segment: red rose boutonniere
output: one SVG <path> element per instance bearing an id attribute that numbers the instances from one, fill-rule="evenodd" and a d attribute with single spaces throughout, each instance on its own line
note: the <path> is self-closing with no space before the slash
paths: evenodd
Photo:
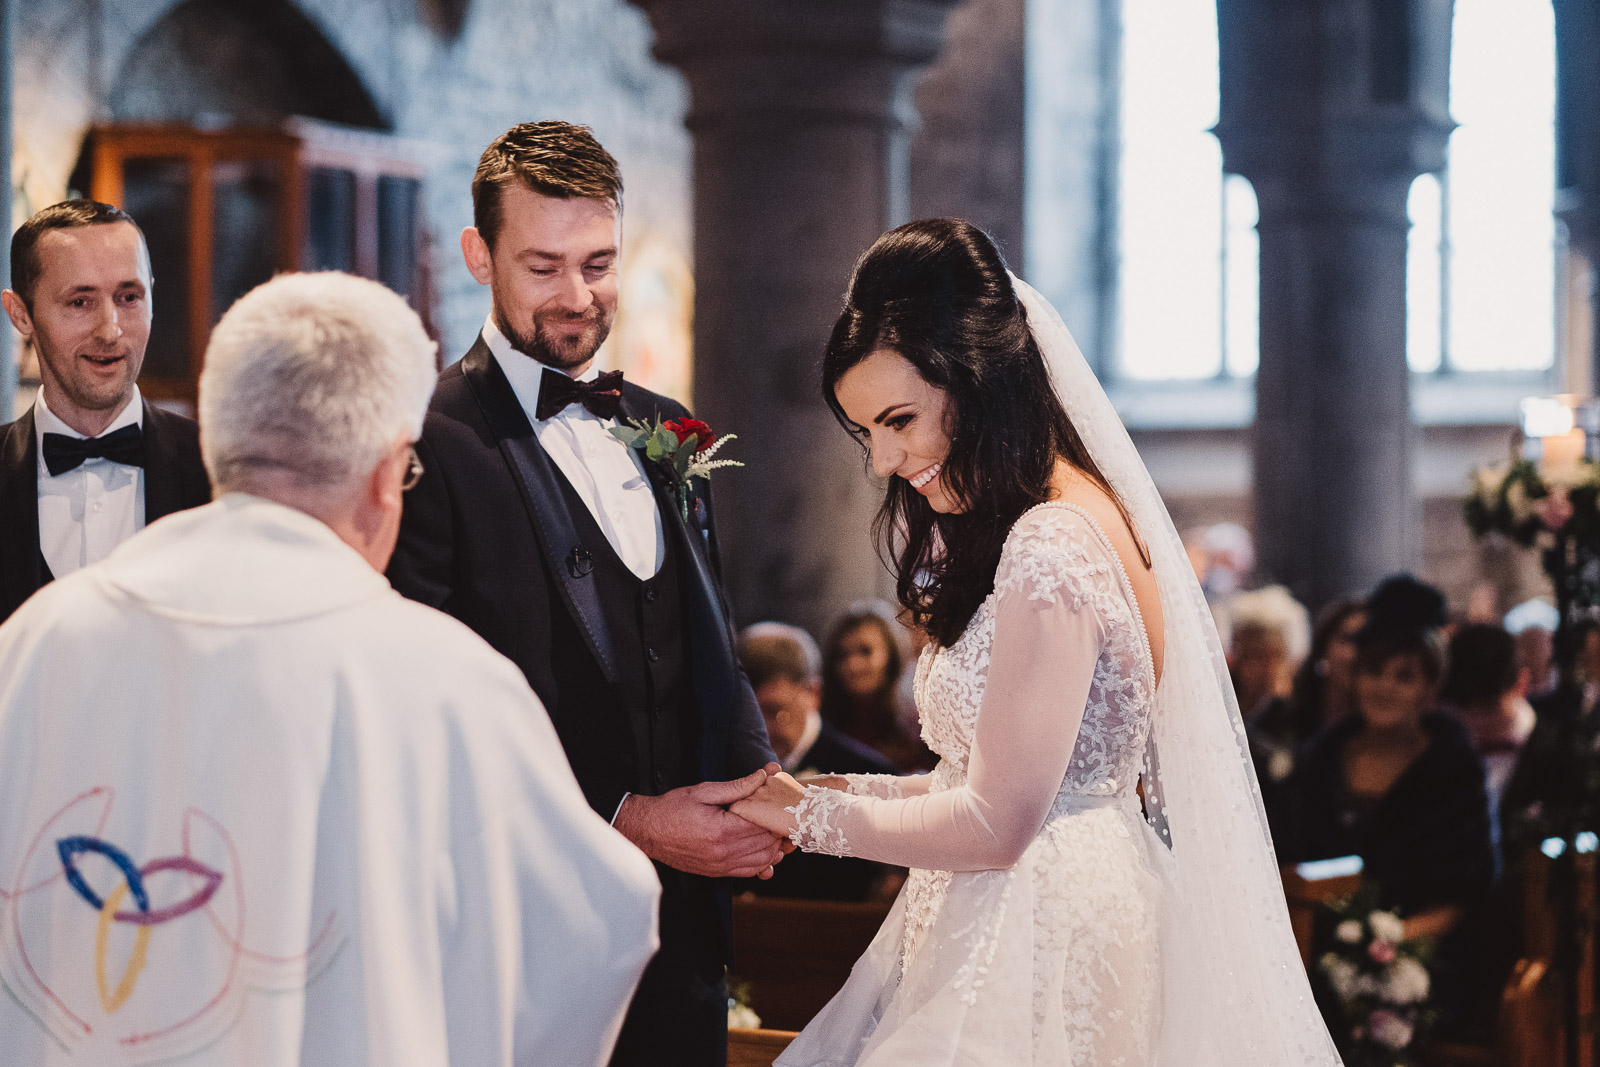
<path id="1" fill-rule="evenodd" d="M 724 467 L 744 466 L 740 461 L 713 458 L 725 443 L 736 438 L 734 434 L 716 435 L 706 422 L 691 418 L 674 419 L 663 422 L 658 417 L 650 423 L 634 419 L 609 431 L 624 444 L 641 452 L 646 462 L 655 466 L 667 477 L 683 519 L 687 522 L 691 496 L 688 483 L 693 477 L 707 478 L 712 470 Z"/>

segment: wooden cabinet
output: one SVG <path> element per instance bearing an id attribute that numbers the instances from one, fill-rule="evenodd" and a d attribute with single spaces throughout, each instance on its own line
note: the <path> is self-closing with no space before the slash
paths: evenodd
<path id="1" fill-rule="evenodd" d="M 337 269 L 375 279 L 407 297 L 431 329 L 432 294 L 426 267 L 422 153 L 417 145 L 380 133 L 296 119 L 279 128 L 203 130 L 184 126 L 113 124 L 93 128 L 85 149 L 88 196 L 125 208 L 143 228 L 150 248 L 154 281 L 154 321 L 140 388 L 153 398 L 193 405 L 209 331 L 226 308 L 245 292 L 281 271 Z"/>

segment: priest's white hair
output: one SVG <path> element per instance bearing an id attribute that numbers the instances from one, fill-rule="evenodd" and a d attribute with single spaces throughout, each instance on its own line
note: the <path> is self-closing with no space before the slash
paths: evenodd
<path id="1" fill-rule="evenodd" d="M 339 272 L 283 274 L 245 294 L 224 314 L 211 335 L 200 380 L 198 409 L 203 459 L 218 492 L 249 491 L 263 474 L 313 492 L 343 486 L 369 474 L 398 437 L 418 438 L 435 380 L 435 343 L 429 339 L 416 313 L 398 295 L 378 283 Z"/>

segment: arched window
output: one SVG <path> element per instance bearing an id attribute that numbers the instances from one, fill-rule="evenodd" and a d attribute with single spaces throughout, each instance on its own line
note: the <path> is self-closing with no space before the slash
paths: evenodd
<path id="1" fill-rule="evenodd" d="M 1450 112 L 1460 125 L 1450 139 L 1447 170 L 1440 176 L 1424 175 L 1413 184 L 1409 205 L 1412 224 L 1407 286 L 1409 363 L 1415 371 L 1539 370 L 1551 366 L 1555 348 L 1554 101 L 1554 11 L 1546 0 L 1455 0 Z M 1220 147 L 1209 131 L 1218 117 L 1219 79 L 1215 0 L 1123 0 L 1117 219 L 1117 345 L 1111 368 L 1121 379 L 1150 380 L 1249 376 L 1258 364 L 1259 265 L 1255 195 L 1246 179 L 1222 173 Z"/>
<path id="2" fill-rule="evenodd" d="M 1449 108 L 1459 126 L 1450 137 L 1446 169 L 1441 176 L 1423 175 L 1413 184 L 1409 206 L 1412 224 L 1408 270 L 1408 358 L 1413 371 L 1539 370 L 1551 366 L 1555 349 L 1555 250 L 1554 193 L 1555 44 L 1553 6 L 1533 0 L 1455 0 Z"/>
<path id="3" fill-rule="evenodd" d="M 1122 21 L 1121 146 L 1118 176 L 1119 285 L 1116 375 L 1133 379 L 1189 379 L 1252 374 L 1258 361 L 1258 253 L 1255 194 L 1246 178 L 1223 175 L 1220 144 L 1209 131 L 1219 117 L 1218 43 L 1215 0 L 1124 0 Z"/>

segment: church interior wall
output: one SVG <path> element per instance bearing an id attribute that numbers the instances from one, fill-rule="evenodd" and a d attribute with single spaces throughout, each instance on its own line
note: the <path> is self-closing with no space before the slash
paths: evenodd
<path id="1" fill-rule="evenodd" d="M 293 7 L 343 59 L 375 106 L 380 125 L 417 146 L 426 156 L 425 202 L 437 303 L 435 318 L 446 359 L 455 359 L 469 347 L 488 308 L 487 293 L 465 272 L 457 236 L 471 222 L 470 181 L 478 156 L 489 141 L 517 121 L 558 117 L 590 125 L 621 165 L 626 185 L 626 241 L 664 249 L 683 266 L 690 264 L 690 141 L 683 124 L 687 98 L 680 76 L 650 55 L 651 34 L 643 13 L 620 0 L 433 0 L 416 6 L 379 0 L 295 0 Z M 112 118 L 118 76 L 155 27 L 181 7 L 199 4 L 245 12 L 289 5 L 289 0 L 239 6 L 206 0 L 30 0 L 20 6 L 15 38 L 16 214 L 19 219 L 65 196 L 91 124 Z M 140 118 L 194 118 L 197 101 L 179 85 L 158 110 L 146 99 Z M 249 37 L 228 44 L 246 54 L 262 41 Z M 232 116 L 211 114 L 202 120 L 226 123 Z"/>
<path id="2" fill-rule="evenodd" d="M 435 297 L 434 318 L 446 360 L 466 351 L 487 309 L 487 293 L 464 271 L 456 238 L 471 221 L 469 185 L 478 154 L 489 140 L 516 121 L 556 116 L 589 124 L 620 161 L 627 184 L 627 253 L 647 248 L 656 269 L 692 288 L 692 141 L 684 123 L 689 99 L 683 76 L 652 56 L 653 32 L 642 10 L 623 0 L 267 0 L 248 6 L 217 0 L 27 0 L 19 6 L 15 41 L 16 219 L 68 195 L 90 125 L 120 116 L 228 122 L 230 108 L 261 121 L 275 107 L 375 126 L 406 140 L 425 156 L 424 199 Z M 910 214 L 961 214 L 991 230 L 1010 262 L 1057 304 L 1091 360 L 1108 371 L 1114 364 L 1117 0 L 967 0 L 949 19 L 941 57 L 920 76 L 910 156 Z M 175 75 L 164 97 L 155 77 L 171 57 L 159 48 L 201 46 L 159 35 L 179 10 L 232 12 L 235 55 L 257 55 L 266 39 L 248 28 L 275 7 L 304 20 L 346 67 L 361 100 L 310 101 L 273 84 L 268 70 L 235 69 L 231 94 L 205 93 Z M 1196 401 L 1180 423 L 1130 419 L 1180 526 L 1225 520 L 1250 525 L 1250 437 L 1243 405 L 1218 393 L 1215 411 Z M 1538 582 L 1469 540 L 1459 521 L 1459 500 L 1470 466 L 1503 457 L 1508 419 L 1457 425 L 1424 419 L 1414 477 L 1423 506 L 1422 571 L 1458 600 L 1484 579 L 1521 591 Z M 1143 404 L 1130 390 L 1118 400 Z"/>

